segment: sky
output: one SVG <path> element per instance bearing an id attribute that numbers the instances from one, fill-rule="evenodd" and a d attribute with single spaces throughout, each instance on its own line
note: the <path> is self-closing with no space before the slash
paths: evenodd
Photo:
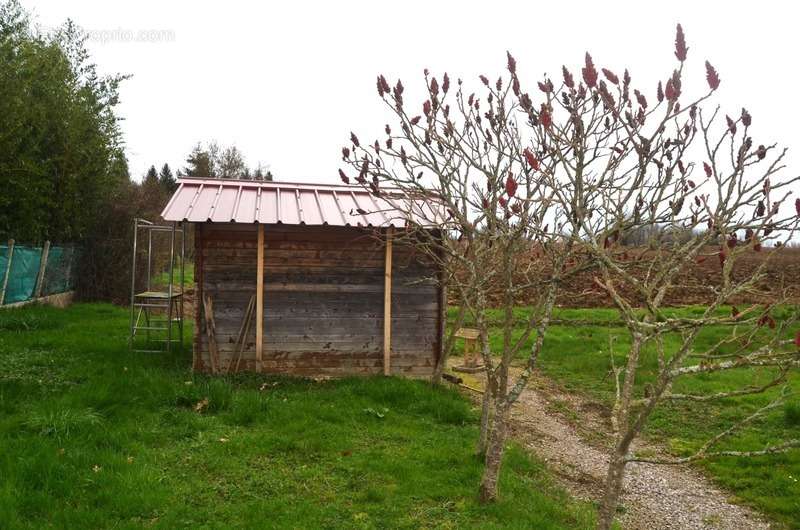
<path id="1" fill-rule="evenodd" d="M 423 70 L 463 78 L 466 86 L 479 87 L 478 75 L 485 74 L 491 79 L 506 73 L 506 49 L 516 57 L 522 83 L 531 86 L 547 72 L 559 81 L 562 63 L 578 73 L 585 52 L 590 50 L 598 67 L 608 67 L 620 74 L 627 66 L 637 86 L 654 102 L 656 82 L 669 76 L 676 63 L 673 54 L 676 22 L 682 23 L 689 48 L 683 93 L 697 95 L 706 90 L 703 61 L 710 60 L 723 79 L 716 99 L 723 111 L 737 117 L 744 105 L 752 115 L 754 144 L 776 142 L 789 148 L 788 171 L 797 174 L 800 108 L 792 99 L 800 84 L 800 70 L 794 66 L 798 46 L 793 2 L 762 1 L 572 2 L 439 1 L 365 2 L 338 0 L 334 2 L 154 1 L 22 0 L 43 28 L 56 27 L 69 17 L 89 33 L 89 50 L 101 73 L 132 75 L 122 86 L 119 106 L 131 175 L 138 181 L 150 165 L 183 168 L 187 154 L 197 142 L 215 141 L 240 147 L 250 165 L 267 165 L 277 180 L 335 182 L 342 151 L 352 129 L 364 140 L 378 137 L 390 115 L 377 96 L 374 77 L 382 72 L 392 84 L 399 76 L 406 87 L 406 101 L 422 102 Z"/>

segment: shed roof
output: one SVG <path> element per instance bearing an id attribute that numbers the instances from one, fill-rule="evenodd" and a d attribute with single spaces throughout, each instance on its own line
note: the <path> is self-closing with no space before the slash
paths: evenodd
<path id="1" fill-rule="evenodd" d="M 409 220 L 418 225 L 429 225 L 436 215 L 430 205 L 430 201 L 414 200 L 389 192 L 378 198 L 360 186 L 239 180 L 210 178 L 206 179 L 182 178 L 176 191 L 163 211 L 161 216 L 167 221 L 212 222 L 229 223 L 262 223 L 267 224 L 353 226 L 388 227 L 404 228 Z"/>

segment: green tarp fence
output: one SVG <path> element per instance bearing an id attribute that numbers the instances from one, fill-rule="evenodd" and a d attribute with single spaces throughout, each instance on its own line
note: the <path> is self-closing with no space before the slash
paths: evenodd
<path id="1" fill-rule="evenodd" d="M 11 255 L 9 255 L 9 245 L 0 243 L 0 296 L 4 305 L 32 300 L 35 296 L 44 248 L 40 247 L 17 244 L 13 245 Z M 77 250 L 71 246 L 50 246 L 45 265 L 41 288 L 41 297 L 73 290 L 75 285 L 75 266 L 77 259 Z M 8 264 L 9 256 L 11 260 L 11 266 L 9 270 Z M 4 297 L 2 291 L 4 284 L 6 287 Z M 8 271 L 8 279 L 6 283 L 6 271 Z"/>

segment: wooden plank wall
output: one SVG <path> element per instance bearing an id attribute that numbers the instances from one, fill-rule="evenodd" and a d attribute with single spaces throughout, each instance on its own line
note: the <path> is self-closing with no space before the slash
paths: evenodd
<path id="1" fill-rule="evenodd" d="M 313 375 L 380 374 L 383 369 L 383 333 L 384 247 L 365 230 L 343 227 L 314 227 L 265 225 L 264 326 L 263 371 Z M 222 367 L 226 367 L 235 353 L 235 342 L 249 299 L 256 292 L 257 227 L 253 225 L 206 223 L 198 230 L 196 264 L 200 264 L 197 289 L 211 296 L 214 302 L 216 327 Z M 392 327 L 391 373 L 412 376 L 425 376 L 432 372 L 439 349 L 439 293 L 435 282 L 436 270 L 410 247 L 395 243 L 393 250 Z M 198 370 L 209 370 L 207 336 L 198 326 L 195 330 L 195 348 L 200 350 Z M 242 359 L 242 369 L 254 370 L 256 333 L 253 324 Z"/>

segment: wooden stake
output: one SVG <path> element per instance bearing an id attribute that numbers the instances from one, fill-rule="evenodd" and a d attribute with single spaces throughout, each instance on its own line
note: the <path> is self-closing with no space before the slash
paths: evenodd
<path id="1" fill-rule="evenodd" d="M 384 360 L 383 367 L 384 375 L 390 375 L 391 371 L 391 300 L 392 278 L 392 245 L 393 227 L 387 228 L 387 234 L 385 256 L 385 273 L 384 296 L 384 318 L 383 341 L 383 348 Z"/>
<path id="2" fill-rule="evenodd" d="M 50 245 L 50 241 L 46 241 L 44 245 L 42 250 L 39 269 L 38 273 L 36 286 L 34 292 L 34 298 L 40 298 L 43 288 L 45 274 L 49 253 Z"/>
<path id="3" fill-rule="evenodd" d="M 10 239 L 8 242 L 7 259 L 7 263 L 2 286 L 2 290 L 0 292 L 0 306 L 4 303 L 12 262 L 13 254 L 15 243 L 15 239 Z"/>
<path id="4" fill-rule="evenodd" d="M 207 336 L 208 338 L 210 362 L 213 374 L 218 374 L 218 367 L 219 353 L 216 339 L 215 324 L 212 300 L 210 296 L 206 295 L 203 301 Z"/>
<path id="5" fill-rule="evenodd" d="M 263 306 L 264 302 L 263 298 L 264 284 L 264 225 L 259 223 L 258 230 L 257 267 L 256 305 L 256 371 L 262 371 L 263 349 Z"/>
<path id="6" fill-rule="evenodd" d="M 247 335 L 249 334 L 250 324 L 255 306 L 255 296 L 251 296 L 239 331 L 235 345 L 239 355 L 236 357 L 232 356 L 226 373 L 231 373 L 235 363 L 236 370 L 238 373 L 241 358 L 247 342 Z"/>
<path id="7" fill-rule="evenodd" d="M 251 325 L 253 319 L 254 311 L 251 311 L 248 316 L 248 318 L 245 329 L 245 338 L 241 344 L 239 350 L 238 357 L 236 361 L 235 370 L 238 374 L 243 353 L 246 346 L 246 338 L 249 332 Z"/>
<path id="8" fill-rule="evenodd" d="M 244 317 L 240 326 L 240 328 L 237 334 L 236 345 L 240 344 L 243 340 L 245 335 L 245 327 L 250 315 L 253 310 L 255 306 L 255 295 L 252 295 L 250 298 L 244 314 Z"/>

